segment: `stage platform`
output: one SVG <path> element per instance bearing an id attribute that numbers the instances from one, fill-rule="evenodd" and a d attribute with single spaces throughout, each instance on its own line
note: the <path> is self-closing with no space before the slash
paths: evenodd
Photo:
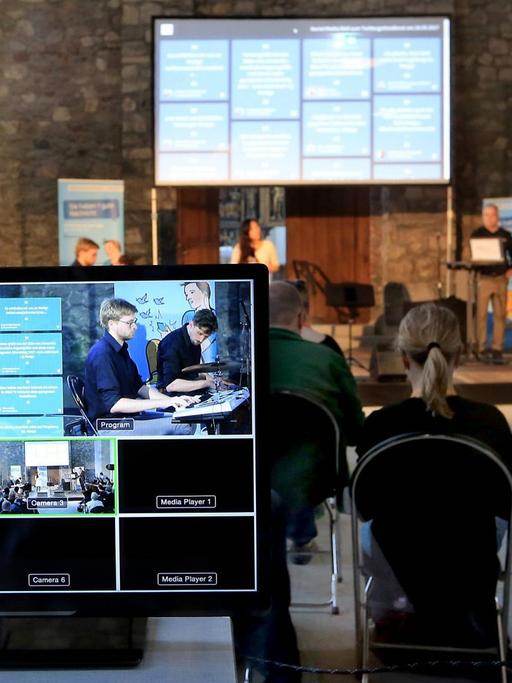
<path id="1" fill-rule="evenodd" d="M 469 399 L 500 405 L 512 404 L 512 354 L 504 354 L 506 364 L 501 366 L 478 362 L 472 359 L 463 361 L 455 373 L 455 387 L 458 394 Z M 352 365 L 351 370 L 357 382 L 360 396 L 364 406 L 380 406 L 406 399 L 410 396 L 410 385 L 405 381 L 377 381 L 371 378 L 368 371 L 364 370 L 357 365 Z M 361 349 L 356 349 L 353 355 L 368 369 L 370 362 L 370 354 Z"/>

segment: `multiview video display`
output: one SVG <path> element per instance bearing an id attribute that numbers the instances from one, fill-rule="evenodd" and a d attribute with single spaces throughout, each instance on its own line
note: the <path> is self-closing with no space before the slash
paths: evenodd
<path id="1" fill-rule="evenodd" d="M 100 591 L 114 595 L 214 593 L 255 594 L 260 589 L 258 562 L 258 487 L 262 477 L 257 457 L 257 397 L 265 392 L 265 379 L 257 379 L 259 369 L 266 378 L 265 344 L 257 341 L 256 327 L 266 328 L 266 290 L 269 275 L 260 268 L 224 266 L 171 268 L 94 268 L 86 277 L 80 269 L 7 269 L 0 286 L 0 542 L 4 554 L 0 570 L 0 592 L 9 595 L 77 595 Z"/>

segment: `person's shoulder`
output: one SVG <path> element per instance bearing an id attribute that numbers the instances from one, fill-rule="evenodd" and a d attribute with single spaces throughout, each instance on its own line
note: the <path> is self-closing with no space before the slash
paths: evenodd
<path id="1" fill-rule="evenodd" d="M 424 403 L 419 399 L 415 399 L 409 398 L 402 401 L 387 405 L 373 411 L 366 417 L 366 422 L 374 422 L 382 420 L 382 421 L 387 422 L 396 416 L 402 416 L 416 409 L 424 410 Z"/>
<path id="2" fill-rule="evenodd" d="M 468 418 L 486 418 L 501 423 L 506 423 L 506 419 L 503 413 L 495 406 L 491 404 L 478 401 L 459 396 L 453 396 L 448 399 L 448 402 L 454 411 L 459 415 L 463 414 Z"/>
<path id="3" fill-rule="evenodd" d="M 158 349 L 161 350 L 174 343 L 176 343 L 176 341 L 179 337 L 182 331 L 184 326 L 176 329 L 170 332 L 163 337 L 159 342 Z"/>
<path id="4" fill-rule="evenodd" d="M 471 238 L 476 237 L 485 237 L 487 233 L 488 232 L 486 228 L 482 225 L 473 230 L 470 236 Z"/>
<path id="5" fill-rule="evenodd" d="M 99 357 L 109 353 L 111 348 L 109 344 L 105 335 L 101 337 L 96 341 L 90 349 L 87 356 L 87 360 L 92 360 Z"/>

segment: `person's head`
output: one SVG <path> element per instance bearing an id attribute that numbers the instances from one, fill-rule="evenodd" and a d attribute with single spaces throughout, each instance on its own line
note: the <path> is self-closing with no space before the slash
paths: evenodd
<path id="1" fill-rule="evenodd" d="M 490 231 L 494 232 L 498 229 L 499 225 L 499 211 L 498 207 L 494 204 L 488 204 L 483 207 L 482 213 L 482 218 L 484 226 Z"/>
<path id="2" fill-rule="evenodd" d="M 99 500 L 100 497 L 98 493 L 94 491 L 91 494 L 91 499 L 94 500 Z"/>
<path id="3" fill-rule="evenodd" d="M 188 334 L 193 345 L 199 345 L 213 333 L 217 330 L 218 325 L 216 315 L 209 309 L 198 309 L 194 315 L 193 319 L 187 325 Z"/>
<path id="4" fill-rule="evenodd" d="M 297 290 L 300 296 L 305 316 L 307 317 L 309 314 L 309 307 L 310 309 L 309 300 L 309 296 L 306 281 L 301 279 L 291 280 L 289 281 Z"/>
<path id="5" fill-rule="evenodd" d="M 123 299 L 117 298 L 111 298 L 103 301 L 100 308 L 100 324 L 106 330 L 115 338 L 119 341 L 131 339 L 135 335 L 137 326 L 137 317 L 136 319 L 137 308 L 129 302 Z"/>
<path id="6" fill-rule="evenodd" d="M 104 249 L 107 256 L 112 264 L 117 264 L 122 252 L 121 243 L 117 240 L 112 239 L 110 240 L 104 240 Z"/>
<path id="7" fill-rule="evenodd" d="M 446 400 L 447 391 L 452 381 L 453 372 L 462 346 L 458 321 L 454 313 L 445 307 L 430 302 L 412 308 L 401 321 L 397 338 L 397 347 L 401 352 L 405 367 L 410 377 L 416 377 L 421 395 L 427 406 L 428 410 L 440 416 L 449 418 L 454 415 Z"/>
<path id="8" fill-rule="evenodd" d="M 131 266 L 136 265 L 135 261 L 131 258 L 125 254 L 121 254 L 118 259 L 116 263 L 112 265 L 125 266 Z"/>
<path id="9" fill-rule="evenodd" d="M 203 308 L 207 309 L 211 308 L 210 301 L 211 291 L 209 283 L 204 281 L 197 282 L 184 282 L 184 295 L 189 305 L 194 311 Z"/>
<path id="10" fill-rule="evenodd" d="M 269 291 L 269 318 L 270 326 L 283 328 L 298 332 L 300 331 L 303 325 L 304 317 L 304 311 L 302 301 L 300 295 L 295 286 L 288 282 L 282 281 L 270 282 Z"/>
<path id="11" fill-rule="evenodd" d="M 7 500 L 3 500 L 1 508 L 2 512 L 10 512 L 11 510 L 11 505 L 9 501 Z"/>
<path id="12" fill-rule="evenodd" d="M 99 249 L 99 245 L 94 241 L 88 238 L 83 237 L 78 239 L 75 245 L 75 256 L 80 265 L 85 266 L 93 266 L 96 262 Z"/>
<path id="13" fill-rule="evenodd" d="M 248 262 L 249 258 L 253 258 L 255 254 L 255 245 L 261 240 L 262 234 L 261 228 L 257 220 L 253 218 L 247 218 L 241 223 L 239 236 L 240 258 L 240 262 L 243 263 Z"/>

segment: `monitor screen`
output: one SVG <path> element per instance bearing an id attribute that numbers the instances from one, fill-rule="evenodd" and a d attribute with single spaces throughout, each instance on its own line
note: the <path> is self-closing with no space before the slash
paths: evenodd
<path id="1" fill-rule="evenodd" d="M 265 591 L 265 571 L 258 548 L 268 521 L 268 474 L 263 458 L 261 426 L 268 381 L 268 272 L 264 266 L 220 266 L 53 268 L 13 268 L 0 271 L 0 527 L 2 612 L 39 609 L 90 614 L 158 615 L 173 612 L 225 612 L 240 605 L 258 604 Z"/>
<path id="2" fill-rule="evenodd" d="M 214 19 L 159 18 L 154 22 L 154 48 L 155 182 L 159 185 L 319 185 L 334 184 L 448 183 L 450 179 L 450 20 L 445 17 Z"/>

